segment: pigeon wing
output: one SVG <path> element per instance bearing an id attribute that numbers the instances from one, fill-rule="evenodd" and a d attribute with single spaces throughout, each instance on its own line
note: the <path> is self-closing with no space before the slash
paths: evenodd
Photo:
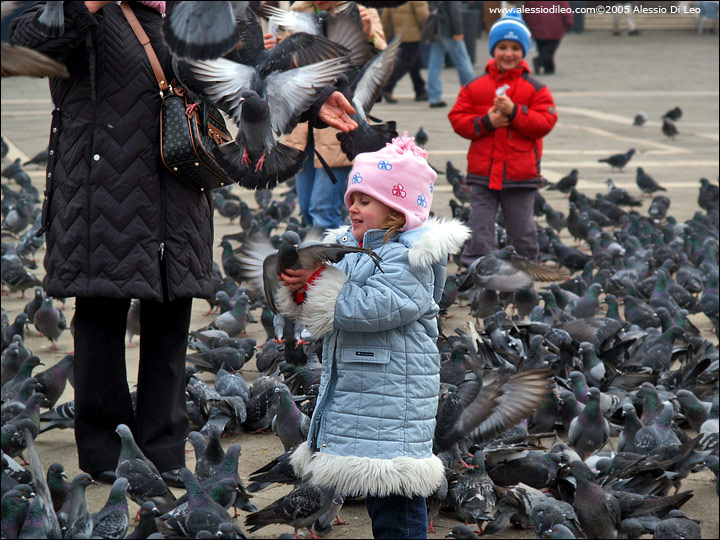
<path id="1" fill-rule="evenodd" d="M 218 58 L 231 50 L 237 43 L 238 38 L 231 1 L 216 2 L 186 1 L 188 2 L 176 2 L 165 18 L 162 26 L 164 39 L 173 54 L 180 57 L 196 60 L 204 60 Z"/>
<path id="2" fill-rule="evenodd" d="M 501 394 L 498 400 L 498 405 L 487 418 L 471 434 L 472 438 L 480 438 L 487 441 L 518 423 L 522 419 L 531 416 L 553 390 L 553 381 L 547 377 L 552 373 L 547 369 L 534 369 L 513 374 L 507 377 L 494 375 L 490 381 L 485 380 L 483 386 L 500 390 Z"/>
<path id="3" fill-rule="evenodd" d="M 34 489 L 40 501 L 42 512 L 43 529 L 48 532 L 48 537 L 57 538 L 61 538 L 61 529 L 56 515 L 54 511 L 52 499 L 46 480 L 42 465 L 36 445 L 30 432 L 26 428 L 25 432 L 26 448 L 34 481 Z"/>
<path id="4" fill-rule="evenodd" d="M 395 37 L 385 50 L 377 54 L 367 65 L 363 70 L 356 83 L 354 91 L 353 101 L 356 105 L 359 105 L 364 113 L 369 113 L 377 98 L 380 91 L 386 84 L 393 70 L 393 67 L 399 51 L 400 45 L 400 41 L 399 37 Z"/>
<path id="5" fill-rule="evenodd" d="M 348 7 L 340 12 L 330 16 L 326 20 L 326 37 L 351 51 L 350 60 L 353 66 L 361 67 L 366 65 L 374 55 L 375 48 L 368 42 L 368 38 L 363 31 L 359 13 L 356 6 L 352 5 L 354 3 L 347 3 Z"/>
<path id="6" fill-rule="evenodd" d="M 350 51 L 342 46 L 321 36 L 301 32 L 287 36 L 268 52 L 268 57 L 263 66 L 261 73 L 266 75 L 275 70 L 300 67 L 333 58 L 350 55 Z"/>
<path id="7" fill-rule="evenodd" d="M 223 58 L 218 58 L 214 60 L 188 62 L 194 77 L 201 81 L 214 83 L 204 89 L 205 94 L 214 102 L 225 107 L 237 125 L 240 125 L 240 93 L 244 90 L 252 90 L 256 79 L 255 68 Z"/>
<path id="8" fill-rule="evenodd" d="M 567 275 L 559 271 L 536 264 L 519 255 L 513 255 L 510 260 L 514 267 L 530 275 L 534 280 L 541 281 L 558 281 L 566 279 Z"/>
<path id="9" fill-rule="evenodd" d="M 320 35 L 322 32 L 318 18 L 315 14 L 303 12 L 288 11 L 265 3 L 260 9 L 261 16 L 268 18 L 272 17 L 273 21 L 282 29 L 294 33 L 303 32 L 311 34 Z"/>
<path id="10" fill-rule="evenodd" d="M 312 106 L 317 97 L 317 89 L 331 85 L 347 68 L 347 57 L 340 57 L 326 60 L 309 65 L 282 72 L 272 72 L 265 80 L 265 97 L 268 103 L 272 128 L 277 134 L 290 132 L 295 126 L 301 114 Z"/>

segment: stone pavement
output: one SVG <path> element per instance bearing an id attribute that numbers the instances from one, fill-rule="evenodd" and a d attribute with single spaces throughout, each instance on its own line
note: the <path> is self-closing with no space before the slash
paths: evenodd
<path id="1" fill-rule="evenodd" d="M 557 54 L 557 74 L 538 77 L 553 90 L 560 120 L 544 143 L 543 175 L 554 181 L 577 167 L 580 172 L 579 189 L 591 194 L 605 189 L 604 180 L 611 176 L 617 185 L 636 193 L 635 167 L 642 167 L 667 189 L 672 202 L 670 213 L 682 221 L 695 213 L 699 177 L 718 181 L 718 38 L 713 35 L 698 36 L 695 32 L 646 32 L 636 37 L 614 37 L 604 31 L 565 36 Z M 19 79 L 1 79 L 2 136 L 11 143 L 10 158 L 32 156 L 47 146 L 51 105 L 46 81 Z M 396 120 L 399 128 L 413 134 L 422 125 L 429 134 L 429 161 L 442 171 L 448 159 L 463 170 L 468 143 L 453 133 L 446 116 L 449 109 L 429 109 L 426 103 L 415 103 L 407 76 L 396 88 L 397 105 L 378 104 L 372 112 L 377 117 Z M 718 538 L 718 499 L 708 473 L 693 475 L 683 483 L 683 489 L 695 489 L 695 497 L 683 508 L 692 518 L 702 519 L 703 536 Z M 250 435 L 243 433 L 226 439 L 226 443 L 240 442 L 244 447 L 240 471 L 243 478 L 283 451 L 278 439 L 272 434 Z M 64 464 L 70 478 L 78 472 L 73 436 L 70 431 L 53 431 L 38 437 L 38 444 L 45 467 L 55 460 Z M 333 528 L 329 538 L 371 538 L 369 522 L 361 501 L 345 505 L 342 515 L 351 525 Z M 61 338 L 58 352 L 49 351 L 49 342 L 29 330 L 28 346 L 50 366 L 72 348 L 72 338 L 67 331 Z M 625 172 L 612 172 L 597 159 L 635 147 L 639 151 Z M 678 105 L 684 112 L 677 124 L 680 136 L 670 141 L 660 131 L 660 115 Z M 451 190 L 441 176 L 435 191 L 434 212 L 448 216 Z M 451 105 L 460 88 L 454 68 L 443 71 L 444 99 Z M 255 495 L 254 502 L 260 509 L 288 491 L 286 487 L 275 487 Z M 88 489 L 88 503 L 94 512 L 104 504 L 109 488 L 101 486 Z M 431 538 L 443 538 L 458 521 L 454 514 L 442 515 Z M 191 328 L 198 328 L 210 322 L 202 314 L 208 309 L 203 300 L 195 303 Z M 128 351 L 128 381 L 134 385 L 137 374 L 137 347 Z M 3 298 L 3 306 L 12 316 L 22 310 L 27 299 Z M 269 526 L 250 536 L 269 539 L 289 530 L 284 526 Z M 447 324 L 449 330 L 467 321 L 467 308 L 456 308 Z M 479 39 L 476 71 L 481 72 L 488 57 L 486 39 Z M 219 216 L 216 220 L 216 239 L 238 229 Z M 567 211 L 567 202 L 552 192 L 545 195 L 552 206 Z M 533 537 L 531 532 L 506 528 L 497 537 Z M 651 118 L 644 127 L 632 127 L 632 118 L 642 110 Z M 29 171 L 38 189 L 43 190 L 44 170 Z M 248 333 L 262 342 L 260 325 L 251 325 Z M 253 360 L 244 370 L 249 380 L 255 377 Z M 60 402 L 72 399 L 72 390 L 69 386 Z M 253 194 L 245 192 L 241 195 L 254 207 Z M 695 322 L 706 332 L 708 324 L 700 319 Z M 68 302 L 67 316 L 71 317 L 72 300 Z M 192 455 L 188 455 L 188 466 L 194 467 Z M 216 248 L 216 259 L 220 261 L 220 250 Z"/>

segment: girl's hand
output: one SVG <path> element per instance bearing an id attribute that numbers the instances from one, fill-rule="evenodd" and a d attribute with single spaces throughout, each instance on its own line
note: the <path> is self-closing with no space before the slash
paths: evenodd
<path id="1" fill-rule="evenodd" d="M 361 19 L 364 33 L 369 40 L 373 38 L 372 34 L 371 21 L 370 15 L 366 7 L 358 4 L 358 9 Z"/>
<path id="2" fill-rule="evenodd" d="M 488 116 L 491 123 L 494 128 L 499 128 L 508 126 L 510 122 L 507 116 L 500 111 L 492 107 L 488 112 Z"/>
<path id="3" fill-rule="evenodd" d="M 294 293 L 304 288 L 308 279 L 322 266 L 319 262 L 315 268 L 305 269 L 288 269 L 281 273 L 278 278 L 285 286 L 289 287 L 292 292 Z"/>
<path id="4" fill-rule="evenodd" d="M 514 107 L 514 103 L 507 96 L 501 95 L 503 96 L 497 96 L 494 101 L 493 106 L 494 109 L 498 110 L 505 115 L 508 116 L 512 114 Z"/>

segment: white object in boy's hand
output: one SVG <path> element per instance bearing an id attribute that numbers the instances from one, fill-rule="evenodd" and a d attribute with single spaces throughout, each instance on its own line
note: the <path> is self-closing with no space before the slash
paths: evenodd
<path id="1" fill-rule="evenodd" d="M 506 91 L 510 88 L 510 85 L 506 84 L 505 84 L 500 87 L 496 89 L 496 97 L 498 96 L 502 96 L 506 95 Z"/>

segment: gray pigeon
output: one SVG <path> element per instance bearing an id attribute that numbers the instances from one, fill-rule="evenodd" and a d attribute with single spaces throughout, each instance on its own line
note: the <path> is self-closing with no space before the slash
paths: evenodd
<path id="1" fill-rule="evenodd" d="M 58 363 L 44 371 L 34 375 L 34 377 L 39 384 L 38 392 L 44 393 L 46 400 L 41 406 L 48 408 L 52 408 L 61 396 L 66 387 L 68 375 L 74 364 L 74 354 L 71 353 L 64 356 Z"/>
<path id="2" fill-rule="evenodd" d="M 469 268 L 467 278 L 458 286 L 461 292 L 475 286 L 484 287 L 498 291 L 514 291 L 521 288 L 532 286 L 535 280 L 544 281 L 557 281 L 565 279 L 565 275 L 552 269 L 535 264 L 518 254 L 514 247 L 510 245 L 494 253 L 490 253 L 474 261 Z"/>
<path id="3" fill-rule="evenodd" d="M 180 469 L 180 478 L 183 482 L 187 491 L 188 499 L 188 510 L 186 515 L 184 524 L 189 537 L 196 537 L 199 531 L 206 530 L 214 534 L 218 531 L 219 525 L 222 523 L 232 522 L 232 518 L 224 508 L 209 498 L 192 473 L 186 468 Z"/>
<path id="4" fill-rule="evenodd" d="M 158 533 L 155 517 L 159 514 L 156 505 L 151 501 L 146 501 L 141 507 L 139 511 L 139 518 L 140 520 L 137 526 L 129 536 L 125 537 L 130 540 L 149 538 L 153 533 Z"/>
<path id="5" fill-rule="evenodd" d="M 666 136 L 672 139 L 679 134 L 678 130 L 674 123 L 666 118 L 663 118 L 663 122 L 661 128 L 662 133 Z"/>
<path id="6" fill-rule="evenodd" d="M 260 511 L 249 514 L 246 518 L 245 523 L 251 533 L 273 523 L 287 524 L 294 528 L 296 537 L 299 528 L 310 528 L 315 521 L 326 513 L 334 501 L 334 494 L 332 490 L 307 483 L 303 483 L 287 494 Z"/>
<path id="7" fill-rule="evenodd" d="M 51 341 L 51 350 L 57 350 L 57 341 L 63 332 L 67 327 L 67 322 L 63 313 L 58 309 L 53 306 L 53 297 L 46 297 L 43 301 L 42 305 L 35 313 L 33 322 L 36 329 Z"/>
<path id="8" fill-rule="evenodd" d="M 276 386 L 274 395 L 278 402 L 277 413 L 272 422 L 272 430 L 280 437 L 286 452 L 297 447 L 307 439 L 310 423 L 310 418 L 299 410 L 293 399 L 290 389 L 284 384 L 281 383 Z"/>
<path id="9" fill-rule="evenodd" d="M 210 3 L 204 2 L 191 1 L 175 3 L 168 12 L 163 22 L 163 37 L 173 55 L 184 58 L 195 60 L 202 60 L 218 58 L 230 51 L 238 44 L 239 36 L 236 27 L 236 16 L 247 7 L 248 2 L 231 2 L 227 1 Z"/>
<path id="10" fill-rule="evenodd" d="M 127 532 L 129 523 L 129 514 L 126 493 L 129 486 L 127 478 L 119 477 L 113 482 L 106 504 L 100 511 L 92 515 L 93 526 L 92 533 L 92 538 L 115 539 L 120 539 L 124 538 Z"/>
<path id="11" fill-rule="evenodd" d="M 636 434 L 634 440 L 636 451 L 643 455 L 647 455 L 658 448 L 674 445 L 680 446 L 680 441 L 674 432 L 672 426 L 672 419 L 674 411 L 673 407 L 671 403 L 665 403 L 662 413 L 649 424 L 640 429 Z"/>
<path id="12" fill-rule="evenodd" d="M 701 528 L 697 521 L 689 518 L 680 510 L 675 509 L 670 511 L 667 518 L 663 520 L 656 526 L 652 539 L 686 539 L 693 538 L 698 539 L 702 538 L 701 532 Z"/>
<path id="13" fill-rule="evenodd" d="M 597 388 L 591 387 L 588 402 L 585 407 L 571 423 L 568 433 L 568 441 L 573 448 L 583 457 L 587 457 L 593 451 L 601 449 L 609 440 L 609 425 L 606 419 L 602 415 L 600 409 L 600 392 Z"/>
<path id="14" fill-rule="evenodd" d="M 122 443 L 116 473 L 117 478 L 124 477 L 129 481 L 128 493 L 131 499 L 139 505 L 149 500 L 153 501 L 157 505 L 169 504 L 175 501 L 175 497 L 162 478 L 155 465 L 148 459 L 144 455 L 138 447 L 129 428 L 124 424 L 118 424 L 116 431 L 121 438 Z"/>
<path id="15" fill-rule="evenodd" d="M 485 462 L 484 451 L 480 450 L 474 453 L 471 463 L 475 467 L 459 477 L 454 487 L 449 493 L 451 499 L 458 513 L 465 523 L 473 523 L 484 522 L 493 520 L 493 513 L 496 503 L 496 497 L 492 481 L 485 468 Z"/>
<path id="16" fill-rule="evenodd" d="M 45 476 L 43 467 L 35 444 L 33 438 L 27 430 L 25 436 L 30 467 L 33 474 L 34 484 L 34 490 L 36 494 L 34 503 L 37 503 L 40 520 L 41 530 L 46 534 L 48 538 L 59 538 L 61 534 L 60 526 L 54 508 L 53 501 Z"/>
<path id="17" fill-rule="evenodd" d="M 640 189 L 644 194 L 650 195 L 657 191 L 668 191 L 661 186 L 650 176 L 640 167 L 638 167 L 636 177 L 636 183 Z"/>
<path id="18" fill-rule="evenodd" d="M 66 538 L 75 538 L 79 535 L 90 538 L 93 528 L 93 523 L 91 514 L 87 506 L 85 494 L 86 488 L 95 483 L 90 475 L 86 473 L 81 473 L 75 476 L 71 484 L 69 496 L 70 501 L 67 516 L 67 531 L 65 535 Z"/>
<path id="19" fill-rule="evenodd" d="M 616 169 L 622 170 L 627 164 L 630 160 L 636 151 L 633 147 L 625 153 L 621 154 L 615 154 L 603 159 L 599 159 L 598 162 L 608 163 L 612 169 L 618 168 Z"/>
<path id="20" fill-rule="evenodd" d="M 618 537 L 618 529 L 621 519 L 621 511 L 619 503 L 615 497 L 593 482 L 593 473 L 587 465 L 580 461 L 570 462 L 567 471 L 575 477 L 577 485 L 572 505 L 575 510 L 581 525 L 588 538 L 607 538 L 614 539 Z"/>
<path id="21" fill-rule="evenodd" d="M 548 530 L 550 530 L 556 525 L 560 525 L 567 528 L 574 538 L 582 537 L 582 529 L 576 513 L 572 505 L 564 501 L 555 500 L 551 495 L 544 501 L 540 502 L 533 506 L 530 516 L 530 523 L 534 532 L 538 538 L 542 538 L 546 536 Z"/>

